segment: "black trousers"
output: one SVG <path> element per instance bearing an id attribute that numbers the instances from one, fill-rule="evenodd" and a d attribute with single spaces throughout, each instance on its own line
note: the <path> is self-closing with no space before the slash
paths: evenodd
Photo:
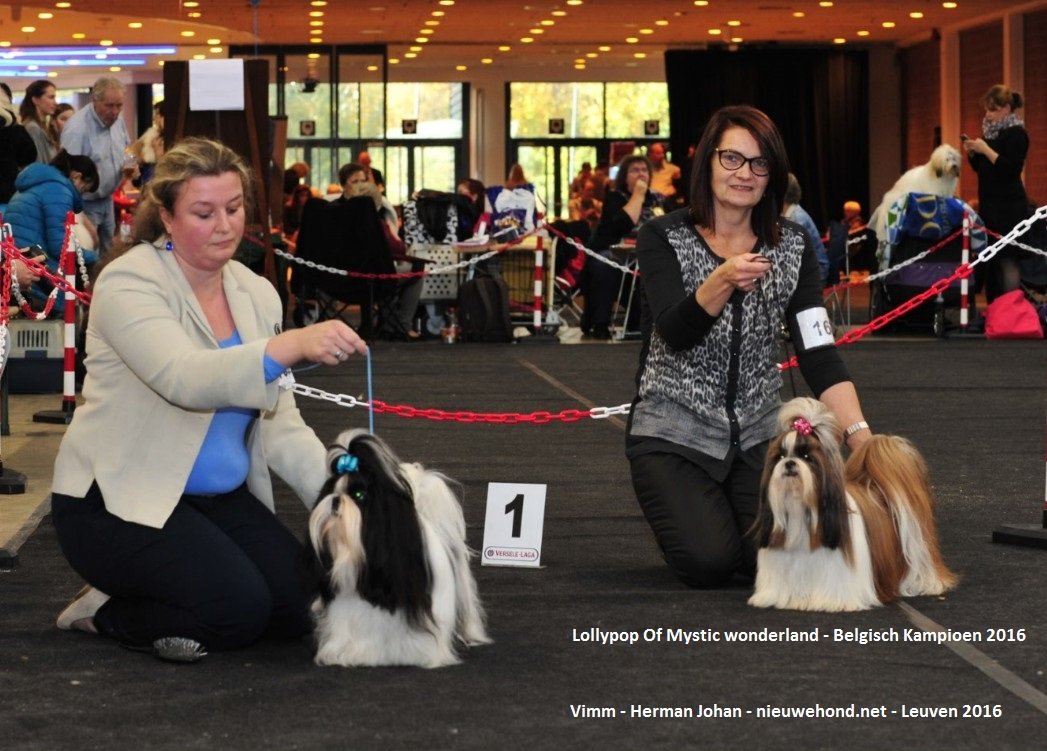
<path id="1" fill-rule="evenodd" d="M 669 452 L 647 453 L 631 458 L 632 481 L 638 501 L 672 572 L 686 585 L 698 588 L 715 588 L 728 584 L 735 573 L 750 577 L 754 575 L 757 541 L 749 532 L 757 516 L 762 459 L 766 452 L 766 443 L 744 453 L 737 452 L 713 472 L 681 455 Z"/>
<path id="2" fill-rule="evenodd" d="M 148 646 L 159 637 L 174 636 L 193 638 L 212 651 L 247 646 L 263 635 L 291 638 L 310 632 L 309 598 L 316 585 L 309 581 L 301 544 L 277 518 L 243 486 L 227 494 L 212 496 L 184 495 L 161 530 L 123 520 L 106 511 L 99 487 L 94 483 L 84 499 L 52 494 L 52 516 L 62 550 L 69 563 L 86 581 L 112 597 L 94 616 L 98 632 L 132 646 Z"/>

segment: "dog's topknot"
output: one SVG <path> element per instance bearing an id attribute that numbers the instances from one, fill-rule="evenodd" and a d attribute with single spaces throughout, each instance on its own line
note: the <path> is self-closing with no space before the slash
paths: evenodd
<path id="1" fill-rule="evenodd" d="M 843 437 L 841 428 L 835 417 L 823 403 L 810 397 L 797 397 L 782 405 L 778 415 L 778 429 L 780 434 L 793 429 L 793 424 L 799 417 L 807 421 L 813 429 L 824 446 L 840 446 Z"/>

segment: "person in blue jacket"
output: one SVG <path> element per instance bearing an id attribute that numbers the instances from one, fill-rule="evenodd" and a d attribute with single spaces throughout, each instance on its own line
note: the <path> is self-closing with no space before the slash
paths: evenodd
<path id="1" fill-rule="evenodd" d="M 79 213 L 83 209 L 82 194 L 97 189 L 99 172 L 90 157 L 69 154 L 61 149 L 50 164 L 32 163 L 20 172 L 15 181 L 16 192 L 11 199 L 4 214 L 4 219 L 11 227 L 16 246 L 21 249 L 34 245 L 41 248 L 46 257 L 45 264 L 52 273 L 59 273 L 62 252 L 65 239 L 67 212 Z M 45 299 L 50 285 L 41 284 L 33 289 L 34 298 Z M 99 260 L 94 251 L 84 250 L 84 262 L 90 266 Z M 64 295 L 59 294 L 53 309 L 55 315 L 64 309 Z"/>

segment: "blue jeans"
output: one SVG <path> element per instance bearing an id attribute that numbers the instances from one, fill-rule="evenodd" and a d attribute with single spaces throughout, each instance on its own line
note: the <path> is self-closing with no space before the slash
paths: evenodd
<path id="1" fill-rule="evenodd" d="M 72 567 L 91 585 L 111 596 L 93 619 L 100 633 L 130 646 L 147 646 L 160 637 L 177 636 L 194 639 L 212 651 L 246 646 L 264 635 L 294 639 L 311 631 L 309 600 L 316 583 L 310 582 L 302 547 L 288 529 L 243 486 L 229 493 L 212 496 L 183 495 L 162 530 L 122 520 L 107 511 L 97 484 L 93 484 L 84 499 L 52 494 L 52 516 L 62 550 Z"/>

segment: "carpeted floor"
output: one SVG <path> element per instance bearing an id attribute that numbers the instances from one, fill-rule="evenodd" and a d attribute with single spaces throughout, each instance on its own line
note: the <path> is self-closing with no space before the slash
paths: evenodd
<path id="1" fill-rule="evenodd" d="M 963 578 L 955 593 L 856 614 L 833 615 L 753 610 L 744 584 L 718 591 L 690 591 L 676 584 L 665 568 L 636 506 L 623 453 L 624 418 L 520 426 L 443 422 L 378 415 L 376 429 L 404 456 L 443 470 L 463 483 L 470 544 L 480 547 L 487 482 L 528 482 L 548 485 L 541 569 L 475 567 L 495 644 L 466 652 L 463 665 L 442 670 L 317 668 L 308 643 L 263 643 L 239 652 L 217 653 L 192 666 L 166 664 L 95 637 L 56 631 L 53 618 L 82 584 L 60 556 L 49 517 L 19 550 L 20 567 L 0 574 L 0 739 L 12 749 L 523 748 L 882 749 L 891 746 L 951 749 L 1030 749 L 1042 746 L 1047 728 L 1047 551 L 992 544 L 991 532 L 1000 523 L 1039 523 L 1043 493 L 1046 348 L 1042 342 L 945 341 L 914 337 L 869 340 L 842 350 L 859 386 L 867 417 L 876 430 L 907 435 L 926 453 L 935 483 L 944 555 Z M 638 344 L 567 347 L 528 342 L 515 345 L 378 345 L 373 358 L 375 396 L 388 403 L 452 410 L 513 413 L 620 405 L 632 398 Z M 947 629 L 1009 635 L 1014 640 L 961 645 L 960 651 L 925 642 L 856 643 L 833 640 L 835 631 L 915 629 L 909 607 Z M 366 412 L 300 398 L 305 418 L 325 440 L 347 426 L 367 426 Z M 339 368 L 301 374 L 299 380 L 330 392 L 366 396 L 365 366 L 360 359 Z M 726 632 L 818 630 L 818 643 L 725 642 Z M 691 708 L 699 714 L 740 711 L 741 716 L 676 719 L 630 716 L 643 708 Z M 280 487 L 279 514 L 296 533 L 305 530 L 305 508 Z M 883 712 L 883 717 L 767 717 L 791 709 Z M 576 639 L 595 630 L 638 633 L 639 643 L 605 645 Z M 669 642 L 671 629 L 721 635 L 721 641 Z M 913 717 L 934 708 L 988 717 Z M 660 640 L 643 641 L 646 629 L 663 629 Z M 787 374 L 783 394 L 793 393 Z"/>

